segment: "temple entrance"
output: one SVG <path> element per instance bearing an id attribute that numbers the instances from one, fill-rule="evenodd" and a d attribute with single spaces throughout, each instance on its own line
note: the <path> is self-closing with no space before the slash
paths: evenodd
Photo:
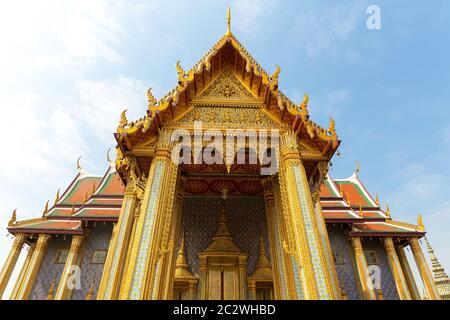
<path id="1" fill-rule="evenodd" d="M 188 283 L 181 287 L 176 275 L 173 299 L 229 300 L 250 299 L 273 299 L 273 279 L 270 258 L 270 244 L 263 188 L 260 174 L 240 171 L 236 168 L 235 172 L 229 174 L 213 173 L 214 166 L 203 166 L 203 173 L 185 172 L 183 208 L 181 216 L 180 237 L 177 248 L 183 255 L 184 262 L 177 263 L 177 271 L 181 265 L 195 283 L 195 289 L 189 290 L 196 293 L 188 295 Z M 266 276 L 263 283 L 258 276 L 263 273 Z M 187 274 L 183 271 L 185 279 Z"/>

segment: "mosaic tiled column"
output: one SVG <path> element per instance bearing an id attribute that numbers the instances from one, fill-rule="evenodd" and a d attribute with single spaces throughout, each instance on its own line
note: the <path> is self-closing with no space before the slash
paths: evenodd
<path id="1" fill-rule="evenodd" d="M 364 299 L 369 300 L 376 300 L 375 290 L 374 290 L 370 276 L 369 271 L 364 252 L 362 246 L 360 237 L 350 237 L 350 241 L 352 246 L 355 257 L 356 265 L 361 287 L 363 293 Z"/>
<path id="2" fill-rule="evenodd" d="M 79 269 L 77 270 L 80 260 L 80 255 L 81 247 L 83 243 L 84 239 L 84 235 L 73 235 L 72 240 L 68 255 L 66 261 L 56 293 L 54 297 L 55 300 L 64 300 L 69 299 L 73 289 L 73 285 L 71 282 L 71 277 L 75 276 L 75 272 L 80 272 Z"/>
<path id="3" fill-rule="evenodd" d="M 25 260 L 21 269 L 21 271 L 17 279 L 14 287 L 10 297 L 10 300 L 15 300 L 20 289 L 23 283 L 24 278 L 27 271 L 28 270 L 32 255 L 34 251 L 36 243 L 32 243 L 29 247 Z"/>
<path id="4" fill-rule="evenodd" d="M 288 233 L 287 228 L 290 223 L 288 218 L 287 201 L 282 177 L 280 175 L 275 180 L 273 185 L 275 214 L 273 216 L 275 231 L 279 235 L 274 239 L 279 239 L 279 243 L 277 245 L 277 250 L 283 269 L 280 269 L 280 284 L 283 295 L 283 299 L 290 300 L 305 300 L 303 284 L 305 281 L 304 273 L 292 252 L 288 248 L 293 242 Z"/>
<path id="5" fill-rule="evenodd" d="M 408 286 L 398 257 L 395 249 L 393 241 L 391 237 L 384 237 L 383 240 L 384 245 L 392 274 L 394 278 L 398 294 L 401 300 L 411 300 L 411 296 L 409 292 Z"/>
<path id="6" fill-rule="evenodd" d="M 24 244 L 26 238 L 24 234 L 16 234 L 12 247 L 0 274 L 0 300 L 6 288 L 18 259 Z"/>
<path id="7" fill-rule="evenodd" d="M 398 245 L 395 248 L 401 266 L 408 286 L 411 297 L 414 300 L 421 300 L 420 294 L 417 287 L 414 277 L 407 258 L 403 247 L 404 246 Z"/>
<path id="8" fill-rule="evenodd" d="M 127 186 L 118 221 L 115 227 L 108 251 L 103 274 L 100 284 L 97 299 L 100 300 L 104 300 L 117 299 L 118 296 L 126 258 L 129 245 L 130 235 L 131 236 L 134 217 L 134 213 L 137 200 L 135 185 L 135 181 L 130 179 Z"/>
<path id="9" fill-rule="evenodd" d="M 175 205 L 171 213 L 169 212 L 170 208 L 167 208 L 168 212 L 167 214 L 172 216 L 166 223 L 169 224 L 170 230 L 169 242 L 168 247 L 168 251 L 164 258 L 164 269 L 163 273 L 164 277 L 161 282 L 161 287 L 158 299 L 171 299 L 173 291 L 173 281 L 175 274 L 175 268 L 177 256 L 176 251 L 181 232 L 181 219 L 184 195 L 184 177 L 179 177 L 178 182 Z"/>
<path id="10" fill-rule="evenodd" d="M 297 135 L 293 132 L 287 132 L 282 136 L 281 143 L 281 156 L 283 164 L 280 169 L 287 197 L 287 210 L 289 217 L 288 233 L 290 233 L 293 244 L 289 249 L 293 254 L 297 263 L 301 264 L 301 268 L 304 269 L 306 282 L 303 284 L 306 299 L 319 299 L 323 300 L 336 299 L 334 279 L 327 261 L 326 255 L 327 249 L 321 239 L 319 229 L 318 220 L 311 195 L 308 181 L 297 143 Z"/>
<path id="11" fill-rule="evenodd" d="M 434 300 L 441 300 L 441 299 L 434 282 L 426 260 L 421 249 L 419 242 L 417 238 L 410 238 L 409 241 L 415 261 L 416 261 L 417 268 L 421 277 L 426 291 L 429 299 Z"/>
<path id="12" fill-rule="evenodd" d="M 274 287 L 275 299 L 287 299 L 286 273 L 284 271 L 284 264 L 282 242 L 280 238 L 280 227 L 277 215 L 279 214 L 275 206 L 275 202 L 273 188 L 274 179 L 271 176 L 262 180 L 264 188 L 265 203 L 270 244 L 272 269 L 274 280 Z M 250 294 L 250 287 L 249 292 Z"/>
<path id="13" fill-rule="evenodd" d="M 124 284 L 124 287 L 120 294 L 120 298 L 133 300 L 144 299 L 156 299 L 157 297 L 162 264 L 161 258 L 166 253 L 167 247 L 167 243 L 162 240 L 167 238 L 168 231 L 164 226 L 164 219 L 167 212 L 167 207 L 171 205 L 169 201 L 174 199 L 174 194 L 170 194 L 170 190 L 174 191 L 171 179 L 173 176 L 173 170 L 179 169 L 171 162 L 170 137 L 170 131 L 164 129 L 159 132 L 158 144 L 151 164 L 144 196 L 133 242 L 132 250 L 130 256 L 130 261 Z"/>
<path id="14" fill-rule="evenodd" d="M 36 277 L 41 266 L 42 261 L 47 248 L 49 242 L 51 238 L 51 235 L 45 234 L 40 234 L 30 261 L 29 266 L 23 280 L 23 283 L 19 291 L 17 296 L 17 300 L 24 300 L 28 299 L 30 293 L 33 287 Z"/>

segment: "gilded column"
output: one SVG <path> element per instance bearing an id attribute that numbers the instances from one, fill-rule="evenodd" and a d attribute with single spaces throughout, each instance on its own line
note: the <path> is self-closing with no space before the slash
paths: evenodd
<path id="1" fill-rule="evenodd" d="M 282 250 L 280 251 L 280 257 L 284 267 L 283 272 L 280 273 L 281 277 L 281 288 L 284 293 L 283 299 L 292 300 L 304 300 L 306 289 L 304 285 L 306 281 L 304 270 L 302 268 L 301 263 L 298 262 L 295 252 L 292 252 L 289 248 L 294 247 L 294 241 L 292 238 L 292 232 L 288 233 L 288 227 L 291 226 L 288 207 L 286 190 L 283 177 L 280 173 L 273 186 L 274 188 L 274 198 L 276 213 L 274 216 L 274 223 L 276 227 L 275 231 L 279 234 L 279 239 Z M 278 161 L 280 168 L 283 164 Z"/>
<path id="2" fill-rule="evenodd" d="M 135 160 L 132 158 L 126 158 L 130 167 L 130 171 L 118 223 L 115 227 L 114 233 L 110 243 L 104 270 L 109 270 L 109 272 L 103 272 L 102 278 L 99 287 L 98 300 L 106 300 L 117 299 L 119 295 L 120 285 L 122 280 L 129 243 L 132 232 L 135 208 L 138 200 L 138 194 L 141 193 L 143 181 L 135 176 Z"/>
<path id="3" fill-rule="evenodd" d="M 171 219 L 166 222 L 170 228 L 170 233 L 168 251 L 165 257 L 163 275 L 164 273 L 164 280 L 162 281 L 159 299 L 171 299 L 173 291 L 173 282 L 175 274 L 175 268 L 177 256 L 176 251 L 175 252 L 181 232 L 181 220 L 184 195 L 184 177 L 180 177 L 178 180 L 175 205 L 173 209 L 167 208 L 167 214 L 172 217 Z"/>
<path id="4" fill-rule="evenodd" d="M 432 275 L 430 271 L 426 260 L 421 249 L 419 242 L 417 238 L 410 238 L 409 240 L 413 255 L 416 262 L 417 268 L 418 269 L 424 285 L 426 291 L 429 299 L 434 300 L 441 300 L 440 296 L 435 285 Z"/>
<path id="5" fill-rule="evenodd" d="M 350 237 L 351 244 L 354 252 L 358 275 L 360 280 L 360 284 L 363 292 L 364 298 L 367 300 L 377 300 L 370 276 L 366 260 L 362 246 L 361 241 L 359 237 Z"/>
<path id="6" fill-rule="evenodd" d="M 81 247 L 83 243 L 84 237 L 83 235 L 73 235 L 72 240 L 70 248 L 63 271 L 61 277 L 56 293 L 54 296 L 54 300 L 65 300 L 69 299 L 72 292 L 73 288 L 69 282 L 71 277 L 73 276 L 75 272 L 79 272 L 80 271 L 75 269 L 78 267 L 80 260 L 80 255 Z"/>
<path id="7" fill-rule="evenodd" d="M 17 296 L 17 300 L 27 300 L 32 289 L 37 275 L 39 270 L 50 239 L 51 239 L 51 235 L 45 234 L 40 234 L 30 261 L 29 266 L 23 280 L 23 283 L 19 291 Z"/>
<path id="8" fill-rule="evenodd" d="M 24 278 L 29 266 L 31 259 L 33 253 L 35 248 L 36 243 L 32 243 L 29 247 L 25 260 L 18 278 L 16 282 L 10 297 L 10 300 L 15 300 L 20 289 L 23 283 Z"/>
<path id="9" fill-rule="evenodd" d="M 297 143 L 297 136 L 293 131 L 283 134 L 281 141 L 281 156 L 283 164 L 280 168 L 280 172 L 287 195 L 287 212 L 290 220 L 287 228 L 293 242 L 293 246 L 289 248 L 296 260 L 304 270 L 305 274 L 304 290 L 308 299 L 319 299 L 324 300 L 337 299 L 336 294 L 334 280 L 333 276 L 327 263 L 326 255 L 327 249 L 321 240 L 317 217 L 310 191 L 307 176 L 301 158 Z"/>
<path id="10" fill-rule="evenodd" d="M 414 277 L 407 258 L 404 250 L 403 246 L 399 245 L 397 246 L 396 247 L 396 252 L 406 280 L 409 290 L 412 299 L 417 300 L 421 300 L 421 297 L 416 284 Z"/>
<path id="11" fill-rule="evenodd" d="M 167 211 L 164 209 L 173 204 L 169 203 L 174 200 L 174 194 L 169 194 L 173 187 L 171 179 L 174 175 L 173 171 L 179 168 L 171 162 L 170 137 L 171 132 L 163 128 L 159 134 L 157 145 L 154 158 L 151 164 L 144 196 L 141 205 L 141 212 L 139 216 L 132 248 L 130 256 L 130 261 L 124 284 L 123 292 L 122 290 L 119 298 L 132 300 L 143 299 L 156 299 L 158 290 L 161 264 L 161 258 L 164 254 L 166 249 L 167 243 L 162 242 L 166 228 L 164 228 L 164 219 Z"/>
<path id="12" fill-rule="evenodd" d="M 388 259 L 392 274 L 394 278 L 398 293 L 401 300 L 411 300 L 411 296 L 408 287 L 400 262 L 395 249 L 393 241 L 391 237 L 383 238 L 384 245 Z"/>
<path id="13" fill-rule="evenodd" d="M 287 299 L 286 284 L 286 279 L 284 269 L 284 263 L 283 254 L 278 254 L 283 252 L 282 243 L 280 238 L 279 223 L 277 217 L 274 215 L 278 215 L 277 209 L 275 207 L 275 202 L 273 190 L 273 177 L 268 177 L 263 180 L 266 212 L 269 236 L 270 244 L 272 268 L 274 279 L 274 288 L 275 298 L 280 300 Z"/>
<path id="14" fill-rule="evenodd" d="M 24 234 L 16 234 L 12 247 L 0 274 L 0 299 L 1 299 L 9 281 L 12 273 L 16 264 L 22 249 L 26 238 Z"/>

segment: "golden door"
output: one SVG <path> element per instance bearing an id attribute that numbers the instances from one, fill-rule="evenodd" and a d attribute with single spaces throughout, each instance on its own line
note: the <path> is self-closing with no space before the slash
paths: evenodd
<path id="1" fill-rule="evenodd" d="M 208 265 L 208 274 L 207 278 L 208 283 L 207 290 L 207 300 L 234 300 L 238 299 L 239 295 L 238 271 L 235 265 Z"/>

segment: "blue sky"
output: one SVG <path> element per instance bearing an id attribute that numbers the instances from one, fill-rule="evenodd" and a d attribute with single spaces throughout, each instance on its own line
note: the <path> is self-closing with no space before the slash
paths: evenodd
<path id="1" fill-rule="evenodd" d="M 394 219 L 415 223 L 418 212 L 422 213 L 430 242 L 446 268 L 450 269 L 450 213 L 448 160 L 450 156 L 450 61 L 450 1 L 440 0 L 412 5 L 410 1 L 311 1 L 241 0 L 231 2 L 233 33 L 270 74 L 278 63 L 281 67 L 280 88 L 295 101 L 300 102 L 304 91 L 310 95 L 310 112 L 313 120 L 327 127 L 329 115 L 334 117 L 338 134 L 341 140 L 340 156 L 333 159 L 332 177 L 343 178 L 352 175 L 356 160 L 361 163 L 361 178 L 371 193 L 378 193 L 382 203 L 388 202 Z M 175 61 L 180 60 L 185 69 L 189 69 L 226 31 L 226 10 L 228 1 L 59 1 L 20 1 L 3 1 L 0 7 L 0 115 L 3 127 L 3 155 L 0 159 L 0 224 L 5 227 L 12 211 L 17 207 L 19 220 L 41 215 L 46 200 L 53 200 L 57 189 L 66 187 L 75 174 L 76 157 L 81 156 L 84 168 L 91 173 L 102 174 L 106 169 L 106 151 L 115 144 L 112 134 L 117 125 L 120 113 L 127 106 L 129 120 L 145 115 L 146 89 L 151 86 L 156 96 L 161 97 L 176 85 Z M 368 30 L 366 9 L 372 3 L 381 8 L 381 30 Z M 4 262 L 11 243 L 4 232 L 0 237 L 0 263 Z"/>

